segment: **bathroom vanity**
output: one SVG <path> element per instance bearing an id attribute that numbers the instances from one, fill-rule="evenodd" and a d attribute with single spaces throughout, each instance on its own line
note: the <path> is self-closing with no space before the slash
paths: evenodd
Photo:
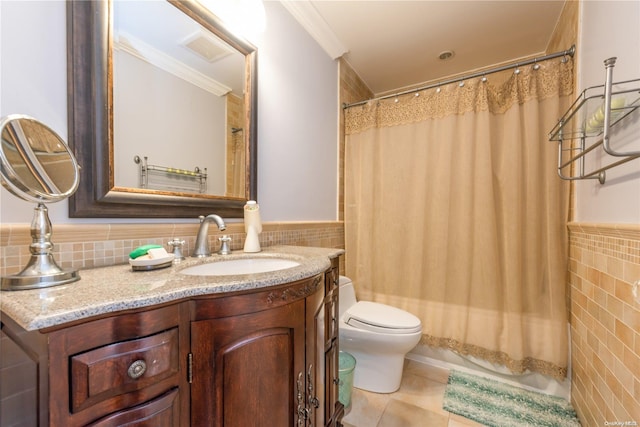
<path id="1" fill-rule="evenodd" d="M 81 271 L 81 280 L 73 284 L 45 289 L 1 293 L 2 314 L 1 361 L 10 393 L 2 397 L 2 421 L 8 425 L 43 426 L 269 426 L 339 426 L 344 409 L 338 398 L 338 259 L 343 250 L 299 247 L 271 247 L 258 254 L 235 253 L 203 259 L 189 259 L 166 269 L 146 272 L 134 272 L 125 265 Z M 187 275 L 180 272 L 193 265 L 249 257 L 273 257 L 297 261 L 299 266 L 263 273 L 227 275 Z"/>

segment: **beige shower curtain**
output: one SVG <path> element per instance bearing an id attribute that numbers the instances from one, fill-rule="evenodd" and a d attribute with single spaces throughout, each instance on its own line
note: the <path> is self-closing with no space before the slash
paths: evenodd
<path id="1" fill-rule="evenodd" d="M 345 109 L 346 154 L 345 159 L 345 200 L 346 272 L 354 281 L 359 298 L 395 305 L 416 314 L 423 323 L 423 344 L 454 350 L 505 365 L 516 373 L 530 369 L 559 378 L 565 377 L 568 356 L 566 304 L 565 300 L 567 185 L 556 175 L 557 145 L 548 141 L 547 134 L 569 104 L 572 87 L 572 60 L 540 62 L 539 69 L 526 68 L 507 76 L 491 75 L 485 83 L 481 79 L 394 98 Z"/>

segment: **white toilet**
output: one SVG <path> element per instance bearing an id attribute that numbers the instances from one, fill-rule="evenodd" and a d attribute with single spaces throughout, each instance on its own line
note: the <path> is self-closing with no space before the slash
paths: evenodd
<path id="1" fill-rule="evenodd" d="M 422 330 L 420 319 L 403 310 L 383 304 L 356 300 L 355 291 L 351 279 L 340 275 L 339 284 L 339 312 L 340 320 L 339 327 L 340 349 L 353 355 L 357 359 L 353 386 L 376 393 L 389 393 L 397 391 L 401 381 L 405 355 L 420 341 Z"/>

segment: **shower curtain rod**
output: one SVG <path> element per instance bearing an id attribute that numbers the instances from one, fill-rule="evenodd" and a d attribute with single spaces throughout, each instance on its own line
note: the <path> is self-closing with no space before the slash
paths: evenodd
<path id="1" fill-rule="evenodd" d="M 478 77 L 483 77 L 490 74 L 531 64 L 559 57 L 574 56 L 576 49 L 575 45 L 572 45 L 569 49 L 562 51 L 510 64 L 486 70 L 447 80 L 442 81 L 417 88 L 374 98 L 349 104 L 343 104 L 343 109 L 365 104 L 371 101 L 376 101 L 391 98 L 437 87 L 449 84 L 471 79 Z"/>

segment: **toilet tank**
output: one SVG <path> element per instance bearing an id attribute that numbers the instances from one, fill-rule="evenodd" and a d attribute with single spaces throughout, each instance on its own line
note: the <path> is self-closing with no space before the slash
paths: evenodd
<path id="1" fill-rule="evenodd" d="M 344 312 L 357 302 L 356 298 L 355 291 L 352 280 L 345 276 L 339 276 L 339 317 L 342 318 Z"/>

